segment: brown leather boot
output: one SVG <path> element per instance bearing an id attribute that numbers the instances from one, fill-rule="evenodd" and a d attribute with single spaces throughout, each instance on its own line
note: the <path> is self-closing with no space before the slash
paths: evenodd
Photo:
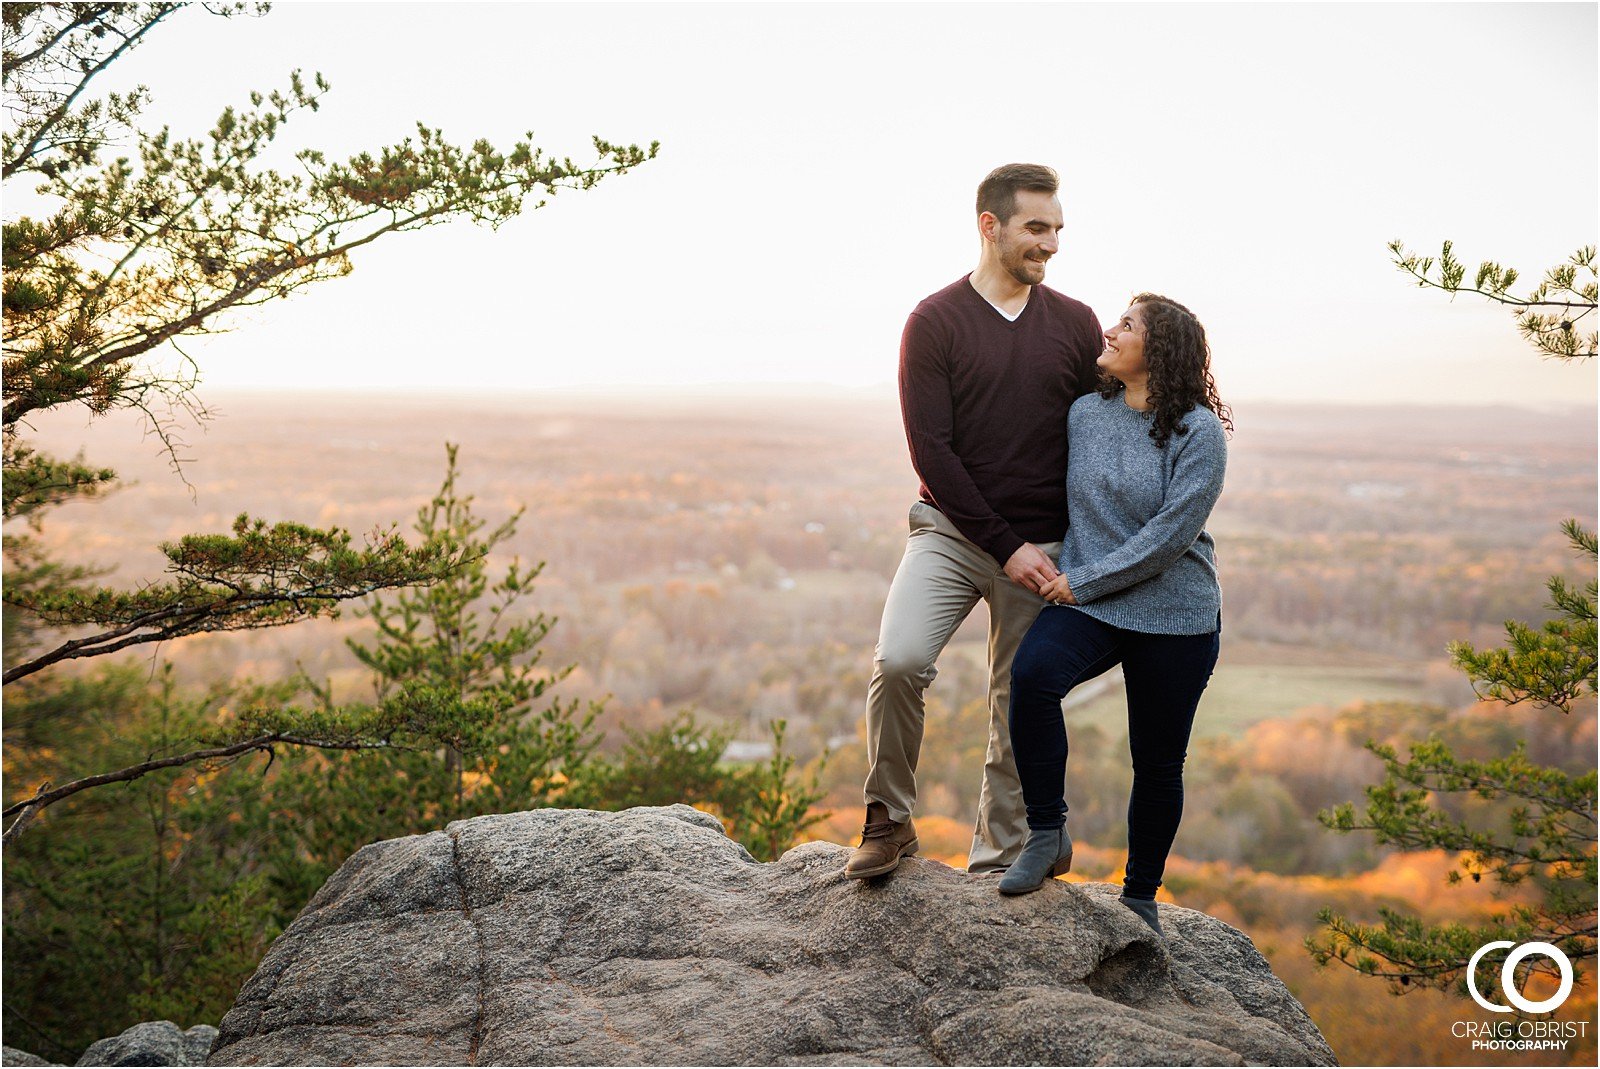
<path id="1" fill-rule="evenodd" d="M 909 819 L 902 824 L 890 820 L 887 806 L 881 803 L 869 803 L 861 843 L 853 852 L 847 862 L 844 873 L 848 878 L 867 878 L 886 874 L 897 867 L 902 857 L 914 855 L 920 847 L 913 821 Z"/>

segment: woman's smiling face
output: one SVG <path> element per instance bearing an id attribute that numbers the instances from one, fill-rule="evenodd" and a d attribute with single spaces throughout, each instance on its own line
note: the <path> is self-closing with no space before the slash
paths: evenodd
<path id="1" fill-rule="evenodd" d="M 1146 330 L 1140 314 L 1141 305 L 1134 304 L 1120 318 L 1104 331 L 1105 346 L 1096 363 L 1099 367 L 1123 383 L 1144 377 L 1148 372 L 1144 352 Z"/>

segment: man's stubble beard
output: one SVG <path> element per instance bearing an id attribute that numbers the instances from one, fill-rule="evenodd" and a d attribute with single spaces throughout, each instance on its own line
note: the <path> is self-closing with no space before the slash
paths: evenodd
<path id="1" fill-rule="evenodd" d="M 1027 272 L 1026 266 L 1019 266 L 1010 270 L 1013 278 L 1022 285 L 1032 286 L 1042 283 L 1044 278 L 1044 263 L 1024 260 L 1023 264 L 1036 263 L 1038 270 L 1038 279 Z"/>
<path id="2" fill-rule="evenodd" d="M 1042 283 L 1045 271 L 1045 262 L 1030 260 L 1024 256 L 1011 254 L 1010 249 L 1002 249 L 1001 258 L 1001 265 L 1013 279 L 1022 285 L 1030 286 Z M 1031 265 L 1037 268 L 1038 277 L 1034 278 L 1028 270 Z"/>

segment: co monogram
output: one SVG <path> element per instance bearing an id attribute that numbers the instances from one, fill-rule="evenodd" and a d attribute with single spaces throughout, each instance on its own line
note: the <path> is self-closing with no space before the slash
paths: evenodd
<path id="1" fill-rule="evenodd" d="M 1573 970 L 1569 959 L 1559 948 L 1547 942 L 1531 942 L 1523 944 L 1508 955 L 1501 969 L 1501 988 L 1511 1006 L 1491 1003 L 1480 994 L 1476 985 L 1476 967 L 1484 955 L 1491 950 L 1516 946 L 1512 941 L 1498 940 L 1487 943 L 1478 949 L 1470 959 L 1467 970 L 1467 982 L 1471 996 L 1483 1008 L 1495 1012 L 1513 1012 L 1512 1005 L 1526 1013 L 1547 1013 L 1559 1007 L 1569 995 L 1574 983 Z M 1516 987 L 1514 970 L 1523 959 L 1535 954 L 1549 957 L 1556 963 L 1561 979 L 1557 992 L 1550 998 L 1537 1002 L 1526 999 Z"/>

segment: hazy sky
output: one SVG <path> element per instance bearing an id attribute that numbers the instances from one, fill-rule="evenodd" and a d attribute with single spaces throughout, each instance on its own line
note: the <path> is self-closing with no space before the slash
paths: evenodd
<path id="1" fill-rule="evenodd" d="M 1192 306 L 1209 328 L 1225 399 L 1542 403 L 1594 399 L 1596 369 L 1543 363 L 1520 339 L 1507 310 L 1414 287 L 1388 260 L 1389 238 L 1432 253 L 1448 237 L 1471 268 L 1484 257 L 1517 266 L 1529 283 L 1600 230 L 1595 4 L 1124 5 L 607 5 L 280 3 L 262 19 L 221 20 L 192 7 L 158 29 L 100 90 L 144 82 L 156 98 L 147 115 L 184 136 L 202 136 L 223 106 L 286 84 L 289 70 L 322 71 L 333 86 L 319 113 L 294 117 L 279 143 L 345 155 L 399 141 L 421 120 L 461 145 L 482 137 L 505 149 L 530 128 L 544 149 L 584 159 L 590 133 L 623 142 L 662 141 L 660 158 L 586 193 L 568 193 L 494 231 L 464 223 L 385 239 L 356 254 L 354 274 L 234 319 L 238 332 L 190 345 L 210 385 L 469 392 L 575 385 L 682 386 L 796 381 L 877 387 L 894 381 L 899 332 L 913 304 L 976 264 L 973 188 L 992 166 L 1014 160 L 1046 162 L 1061 171 L 1067 229 L 1046 281 L 1112 319 L 1136 289 L 1160 290 Z"/>

